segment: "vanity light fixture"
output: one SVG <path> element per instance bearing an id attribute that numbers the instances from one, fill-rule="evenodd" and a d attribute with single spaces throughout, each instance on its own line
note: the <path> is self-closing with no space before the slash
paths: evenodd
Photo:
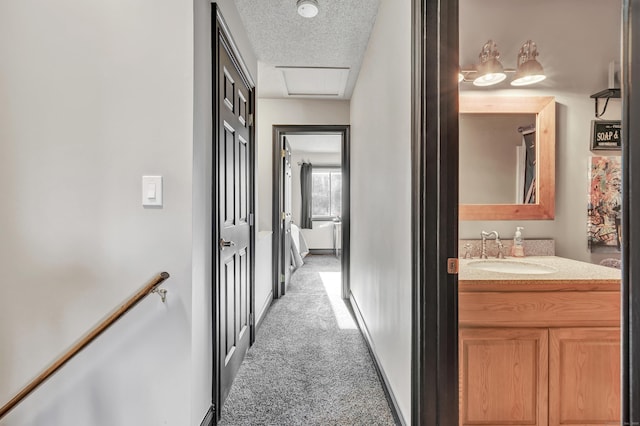
<path id="1" fill-rule="evenodd" d="M 319 10 L 318 4 L 317 0 L 297 0 L 297 11 L 300 16 L 307 18 L 313 18 L 318 14 Z"/>
<path id="2" fill-rule="evenodd" d="M 546 79 L 542 65 L 535 59 L 538 56 L 537 47 L 534 41 L 529 40 L 523 44 L 518 55 L 517 64 L 517 69 L 514 78 L 511 82 L 511 86 L 522 86 L 536 83 Z"/>
<path id="3" fill-rule="evenodd" d="M 499 60 L 500 54 L 497 49 L 497 45 L 493 40 L 489 40 L 483 47 L 479 55 L 480 63 L 476 65 L 476 70 L 477 74 L 472 82 L 476 86 L 488 86 L 496 84 L 507 78 L 503 67 Z"/>
<path id="4" fill-rule="evenodd" d="M 458 82 L 472 82 L 476 86 L 489 86 L 497 84 L 506 79 L 506 73 L 515 73 L 515 77 L 511 82 L 511 86 L 521 86 L 533 84 L 541 81 L 546 78 L 542 66 L 536 59 L 538 55 L 536 44 L 533 41 L 529 40 L 523 44 L 517 58 L 517 69 L 505 69 L 499 60 L 500 54 L 497 49 L 497 45 L 493 40 L 489 40 L 483 46 L 479 56 L 480 63 L 476 64 L 470 69 L 460 69 L 458 76 Z"/>

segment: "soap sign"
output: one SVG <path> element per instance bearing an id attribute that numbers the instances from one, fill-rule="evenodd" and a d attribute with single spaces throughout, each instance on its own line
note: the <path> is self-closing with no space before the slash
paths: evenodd
<path id="1" fill-rule="evenodd" d="M 591 150 L 621 150 L 621 121 L 618 120 L 614 121 L 592 120 L 592 135 Z"/>

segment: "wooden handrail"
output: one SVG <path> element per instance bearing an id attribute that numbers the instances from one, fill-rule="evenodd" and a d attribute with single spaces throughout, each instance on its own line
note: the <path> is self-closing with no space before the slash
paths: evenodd
<path id="1" fill-rule="evenodd" d="M 106 318 L 88 332 L 85 336 L 80 339 L 69 349 L 16 394 L 10 401 L 0 408 L 0 420 L 37 388 L 66 364 L 70 360 L 112 325 L 119 319 L 159 286 L 163 282 L 171 276 L 166 272 L 160 272 L 137 292 L 116 309 Z"/>

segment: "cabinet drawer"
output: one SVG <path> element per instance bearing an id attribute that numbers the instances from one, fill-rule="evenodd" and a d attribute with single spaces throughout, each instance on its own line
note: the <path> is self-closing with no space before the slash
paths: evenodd
<path id="1" fill-rule="evenodd" d="M 620 325 L 620 292 L 595 292 L 459 292 L 459 327 L 513 327 L 615 327 Z"/>

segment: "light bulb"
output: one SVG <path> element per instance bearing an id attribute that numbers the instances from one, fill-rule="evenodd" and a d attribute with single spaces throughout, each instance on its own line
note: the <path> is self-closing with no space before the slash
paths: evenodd
<path id="1" fill-rule="evenodd" d="M 298 0 L 297 5 L 297 10 L 299 15 L 306 18 L 312 18 L 317 15 L 319 11 L 318 4 L 316 0 Z"/>

